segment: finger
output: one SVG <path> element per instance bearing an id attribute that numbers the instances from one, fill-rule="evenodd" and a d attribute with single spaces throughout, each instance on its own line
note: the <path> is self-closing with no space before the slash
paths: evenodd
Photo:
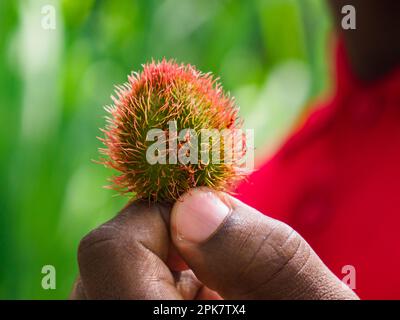
<path id="1" fill-rule="evenodd" d="M 234 198 L 223 193 L 216 193 L 204 188 L 192 190 L 177 201 L 172 210 L 171 221 L 171 234 L 173 242 L 183 258 L 199 279 L 208 287 L 217 291 L 223 298 L 234 299 L 346 299 L 356 298 L 355 294 L 344 286 L 339 279 L 330 272 L 303 238 L 287 225 L 264 215 Z"/>
<path id="2" fill-rule="evenodd" d="M 91 232 L 81 241 L 78 252 L 78 258 L 81 280 L 88 299 L 182 299 L 175 286 L 175 279 L 166 265 L 170 243 L 168 228 L 162 216 L 168 214 L 168 209 L 157 205 L 150 206 L 142 203 L 133 203 L 127 207 L 116 217 Z"/>
<path id="3" fill-rule="evenodd" d="M 182 258 L 177 250 L 173 244 L 171 243 L 169 250 L 168 258 L 166 263 L 170 270 L 178 272 L 180 271 L 184 271 L 189 269 L 186 263 Z"/>
<path id="4" fill-rule="evenodd" d="M 69 297 L 70 300 L 85 300 L 87 299 L 81 279 L 78 277 L 75 282 L 71 293 Z"/>
<path id="5" fill-rule="evenodd" d="M 201 283 L 194 274 L 192 270 L 186 270 L 181 272 L 176 273 L 176 285 L 178 290 L 182 295 L 185 300 L 220 300 L 221 298 L 216 292 L 208 288 Z"/>
<path id="6" fill-rule="evenodd" d="M 215 291 L 210 289 L 207 287 L 203 285 L 203 286 L 199 291 L 195 299 L 198 300 L 223 300 L 221 296 Z"/>

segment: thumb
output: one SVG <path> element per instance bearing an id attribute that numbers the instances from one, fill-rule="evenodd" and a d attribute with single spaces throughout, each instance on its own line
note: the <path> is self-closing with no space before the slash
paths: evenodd
<path id="1" fill-rule="evenodd" d="M 225 299 L 354 299 L 358 297 L 338 279 L 322 262 L 304 239 L 286 224 L 266 216 L 236 199 L 224 193 L 212 191 L 206 188 L 197 188 L 190 191 L 174 204 L 171 214 L 171 233 L 173 242 L 183 258 L 199 279 L 207 286 L 216 291 Z"/>

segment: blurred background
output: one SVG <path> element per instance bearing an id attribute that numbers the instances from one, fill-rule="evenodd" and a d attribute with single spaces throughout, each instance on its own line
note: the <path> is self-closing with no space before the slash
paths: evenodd
<path id="1" fill-rule="evenodd" d="M 118 212 L 127 200 L 102 187 L 112 172 L 90 161 L 98 158 L 100 127 L 104 126 L 104 106 L 110 103 L 114 85 L 125 82 L 129 73 L 151 59 L 170 58 L 195 65 L 204 72 L 211 71 L 220 77 L 223 85 L 237 98 L 246 127 L 255 129 L 257 157 L 265 157 L 276 149 L 287 134 L 298 122 L 311 100 L 327 91 L 329 87 L 331 23 L 325 2 L 321 0 L 132 0 L 105 1 L 95 0 L 66 1 L 36 0 L 1 0 L 0 5 L 0 280 L 0 299 L 66 299 L 77 274 L 76 249 L 83 235 Z M 44 290 L 41 285 L 43 265 L 53 265 L 56 269 L 56 290 Z"/>

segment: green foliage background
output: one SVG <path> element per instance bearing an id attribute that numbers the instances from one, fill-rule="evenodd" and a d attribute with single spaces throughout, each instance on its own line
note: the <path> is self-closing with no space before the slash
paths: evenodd
<path id="1" fill-rule="evenodd" d="M 327 43 L 331 25 L 325 2 L 321 0 L 100 0 L 61 1 L 46 0 L 1 0 L 0 5 L 0 279 L 0 299 L 58 299 L 67 297 L 77 272 L 76 251 L 80 238 L 91 229 L 115 214 L 127 201 L 102 188 L 111 172 L 90 161 L 97 158 L 99 128 L 104 125 L 104 105 L 109 104 L 114 85 L 125 81 L 128 73 L 147 61 L 166 57 L 193 64 L 205 72 L 211 71 L 220 76 L 224 87 L 237 97 L 247 128 L 254 128 L 259 155 L 273 151 L 298 118 L 308 100 L 327 88 Z M 57 290 L 43 290 L 41 286 L 41 269 L 46 264 L 54 265 L 57 271 Z M 45 4 L 55 6 L 56 18 L 56 30 L 44 30 L 41 23 L 45 16 L 41 10 Z"/>

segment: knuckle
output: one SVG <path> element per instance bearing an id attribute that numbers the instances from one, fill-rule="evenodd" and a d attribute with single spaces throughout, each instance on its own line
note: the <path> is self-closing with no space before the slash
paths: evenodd
<path id="1" fill-rule="evenodd" d="M 286 267 L 292 271 L 297 271 L 302 268 L 305 260 L 307 260 L 311 252 L 311 248 L 298 232 L 288 225 L 282 222 L 281 221 L 280 229 L 281 227 L 279 240 L 275 243 L 275 247 L 277 251 L 282 257 L 282 271 Z"/>
<path id="2" fill-rule="evenodd" d="M 78 247 L 78 260 L 79 264 L 85 263 L 88 260 L 92 260 L 100 257 L 113 251 L 117 249 L 117 243 L 121 238 L 123 234 L 120 229 L 110 224 L 105 224 L 91 231 L 85 236 L 81 240 Z"/>
<path id="3" fill-rule="evenodd" d="M 273 267 L 271 271 L 273 274 L 275 276 L 282 272 L 289 269 L 293 269 L 293 266 L 297 265 L 297 261 L 296 257 L 301 256 L 306 248 L 305 241 L 293 228 L 283 222 L 279 222 L 276 227 L 272 231 L 270 235 L 265 243 L 265 246 L 269 247 L 271 252 L 270 254 L 271 258 L 274 263 L 272 265 Z"/>
<path id="4" fill-rule="evenodd" d="M 241 296 L 249 296 L 260 295 L 260 292 L 267 293 L 273 282 L 279 278 L 287 280 L 296 274 L 302 267 L 301 261 L 305 259 L 299 259 L 296 257 L 305 256 L 310 256 L 307 252 L 308 246 L 303 238 L 290 226 L 277 220 L 271 230 L 262 235 L 254 237 L 254 243 L 250 246 L 251 250 L 251 255 L 242 268 L 240 274 L 240 283 L 244 284 L 241 289 Z"/>

